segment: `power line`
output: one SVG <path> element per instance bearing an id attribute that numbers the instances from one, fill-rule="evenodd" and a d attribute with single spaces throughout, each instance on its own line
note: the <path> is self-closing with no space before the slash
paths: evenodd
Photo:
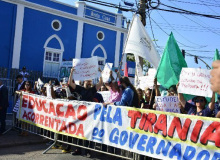
<path id="1" fill-rule="evenodd" d="M 220 34 L 217 33 L 213 31 L 206 27 L 205 27 L 197 22 L 189 18 L 182 14 L 181 15 L 193 22 L 200 26 L 201 26 L 206 29 L 219 36 L 220 36 Z M 171 3 L 173 3 L 175 5 L 172 1 Z"/>
<path id="2" fill-rule="evenodd" d="M 219 21 L 220 17 L 220 16 L 212 15 L 202 14 L 190 11 L 184 9 L 178 8 L 171 6 L 161 3 L 160 4 L 164 6 L 173 9 L 171 10 L 160 8 L 156 8 L 156 10 L 160 10 L 165 11 L 176 13 L 187 14 L 192 15 L 203 16 L 204 17 L 218 19 Z"/>
<path id="3" fill-rule="evenodd" d="M 168 25 L 178 34 L 183 38 L 189 42 L 199 46 L 201 47 L 205 47 L 204 46 L 197 44 L 189 40 L 182 35 L 174 28 L 172 27 L 174 26 L 170 25 L 170 24 L 157 10 L 157 12 Z"/>
<path id="4" fill-rule="evenodd" d="M 184 3 L 196 5 L 200 5 L 204 6 L 204 4 L 198 3 L 189 2 L 185 1 L 175 0 L 170 0 L 168 1 L 173 1 L 181 3 Z M 211 5 L 207 4 L 207 6 L 220 7 L 220 5 L 214 5 L 216 4 Z"/>
<path id="5" fill-rule="evenodd" d="M 156 23 L 158 22 L 156 22 L 150 17 L 149 17 L 162 31 L 169 36 L 169 34 L 162 28 Z M 194 48 L 196 47 L 188 46 L 176 40 L 178 43 L 183 45 L 185 47 Z"/>
<path id="6" fill-rule="evenodd" d="M 218 15 L 220 15 L 216 12 L 211 8 L 205 4 L 200 0 L 199 1 L 201 2 L 208 8 Z"/>

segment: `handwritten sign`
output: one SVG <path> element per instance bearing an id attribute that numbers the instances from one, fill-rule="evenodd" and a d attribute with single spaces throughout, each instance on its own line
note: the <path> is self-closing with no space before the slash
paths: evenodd
<path id="1" fill-rule="evenodd" d="M 100 93 L 102 95 L 104 102 L 109 102 L 110 95 L 111 97 L 110 91 L 102 91 L 97 93 Z"/>
<path id="2" fill-rule="evenodd" d="M 178 97 L 176 96 L 157 96 L 155 97 L 156 103 L 156 110 L 161 111 L 167 112 L 180 113 L 180 109 L 178 105 L 179 103 Z"/>
<path id="3" fill-rule="evenodd" d="M 191 94 L 192 95 L 208 97 L 212 97 L 212 93 L 213 93 L 210 87 L 211 86 L 209 81 L 210 81 L 211 76 L 210 74 L 210 70 L 197 68 L 199 69 L 191 68 L 183 68 L 180 75 L 180 78 L 178 90 L 179 93 Z"/>
<path id="4" fill-rule="evenodd" d="M 112 68 L 113 64 L 114 63 L 106 63 L 102 73 L 103 82 L 106 83 L 108 82 L 110 76 L 110 72 Z"/>
<path id="5" fill-rule="evenodd" d="M 220 138 L 219 134 L 220 128 L 220 119 L 188 115 L 150 110 L 142 109 L 138 109 L 131 107 L 109 105 L 106 107 L 99 103 L 90 103 L 78 101 L 65 101 L 53 99 L 48 99 L 44 97 L 36 95 L 30 95 L 23 93 L 19 109 L 19 120 L 29 123 L 38 127 L 46 129 L 56 133 L 87 140 L 99 143 L 118 148 L 139 154 L 164 160 L 172 159 L 173 160 L 219 160 L 220 156 Z"/>
<path id="6" fill-rule="evenodd" d="M 154 85 L 154 81 L 156 73 L 156 69 L 151 68 L 153 69 L 149 69 L 147 75 L 148 76 L 145 76 L 139 77 L 139 81 L 140 81 L 139 85 L 142 90 L 146 90 L 144 89 L 148 88 L 152 89 Z M 159 83 L 156 84 L 160 85 Z"/>
<path id="7" fill-rule="evenodd" d="M 75 70 L 73 74 L 73 79 L 76 80 L 89 80 L 94 79 L 98 77 L 98 60 L 96 56 L 93 56 L 95 57 L 89 58 L 73 59 L 73 66 L 75 69 Z"/>

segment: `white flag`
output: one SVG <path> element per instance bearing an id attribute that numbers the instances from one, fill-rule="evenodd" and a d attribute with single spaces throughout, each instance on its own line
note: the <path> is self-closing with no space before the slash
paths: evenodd
<path id="1" fill-rule="evenodd" d="M 157 69 L 158 66 L 160 61 L 160 57 L 155 48 L 155 47 L 146 31 L 146 30 L 139 18 L 135 15 L 134 14 L 130 30 L 129 31 L 127 39 L 125 46 L 124 53 L 131 53 L 135 55 L 137 55 L 147 60 L 148 61 Z"/>

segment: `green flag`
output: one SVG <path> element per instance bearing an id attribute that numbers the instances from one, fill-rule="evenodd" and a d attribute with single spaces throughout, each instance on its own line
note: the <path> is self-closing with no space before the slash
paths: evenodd
<path id="1" fill-rule="evenodd" d="M 172 32 L 171 32 L 165 48 L 156 74 L 157 80 L 160 84 L 166 88 L 168 88 L 172 85 L 176 85 L 179 81 L 179 77 L 182 69 L 183 67 L 187 67 L 186 61 L 185 60 L 177 43 L 174 37 Z"/>
<path id="2" fill-rule="evenodd" d="M 218 49 L 217 48 L 214 56 L 213 61 L 220 60 L 220 57 Z"/>
<path id="3" fill-rule="evenodd" d="M 218 49 L 217 48 L 214 56 L 213 61 L 220 60 L 220 57 Z M 219 94 L 215 93 L 215 103 L 218 99 L 218 95 Z"/>

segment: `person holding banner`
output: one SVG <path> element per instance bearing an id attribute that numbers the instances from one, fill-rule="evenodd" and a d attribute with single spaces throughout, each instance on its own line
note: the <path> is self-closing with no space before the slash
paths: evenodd
<path id="1" fill-rule="evenodd" d="M 74 66 L 71 70 L 68 83 L 69 83 L 69 87 L 72 92 L 75 92 L 79 94 L 81 98 L 80 100 L 85 101 L 93 102 L 94 100 L 95 95 L 97 92 L 101 87 L 103 83 L 102 76 L 99 78 L 99 82 L 96 85 L 92 86 L 92 80 L 85 80 L 84 83 L 84 87 L 77 85 L 76 85 L 74 80 L 73 79 L 73 73 L 75 69 L 74 70 Z M 81 152 L 80 148 L 76 148 L 75 151 L 72 152 L 72 155 L 77 155 L 81 154 Z M 88 150 L 84 151 L 86 152 L 87 157 L 91 157 L 91 155 L 89 151 Z M 64 150 L 68 151 L 72 150 L 69 148 L 72 146 L 67 146 L 67 149 Z M 87 146 L 87 141 L 82 142 L 85 143 Z M 99 71 L 101 72 L 100 68 Z"/>
<path id="2" fill-rule="evenodd" d="M 211 117 L 215 106 L 214 103 L 215 105 L 215 94 L 213 93 L 211 100 L 212 101 L 208 104 L 207 108 L 206 106 L 208 102 L 207 102 L 206 98 L 201 96 L 197 96 L 193 98 L 193 103 L 194 101 L 195 105 L 188 103 L 185 99 L 182 93 L 178 93 L 178 97 L 180 102 L 184 109 L 187 113 L 187 114 L 200 116 Z M 178 89 L 179 84 L 178 82 L 177 87 Z"/>
<path id="3" fill-rule="evenodd" d="M 21 95 L 23 91 L 24 92 L 31 93 L 31 94 L 35 94 L 34 90 L 33 92 L 32 89 L 30 81 L 26 81 L 25 84 L 25 89 L 17 91 L 16 90 L 16 94 Z M 20 134 L 18 135 L 23 136 L 28 136 L 28 132 L 27 131 L 23 131 L 23 129 Z M 21 122 L 21 125 L 24 130 L 25 127 L 24 125 L 26 124 L 23 122 Z M 18 112 L 19 108 L 15 109 L 16 108 L 12 109 L 15 111 L 16 109 Z M 28 127 L 28 123 L 26 127 L 29 128 Z M 18 107 L 20 106 L 16 106 L 14 107 Z"/>
<path id="4" fill-rule="evenodd" d="M 119 106 L 129 106 L 138 108 L 140 106 L 139 103 L 140 103 L 139 98 L 137 92 L 135 88 L 131 83 L 128 77 L 123 76 L 123 77 L 120 78 L 120 84 L 126 89 L 123 92 L 122 97 L 120 101 L 114 102 L 114 105 Z"/>
<path id="5" fill-rule="evenodd" d="M 140 103 L 140 104 L 139 108 L 143 108 L 145 104 L 145 101 L 143 97 L 143 90 L 140 88 L 138 88 L 137 91 L 139 97 Z"/>

